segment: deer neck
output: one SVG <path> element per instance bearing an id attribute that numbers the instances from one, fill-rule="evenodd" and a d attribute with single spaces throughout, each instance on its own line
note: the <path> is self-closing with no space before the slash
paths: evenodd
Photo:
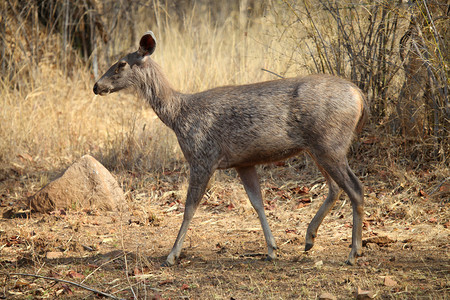
<path id="1" fill-rule="evenodd" d="M 172 129 L 173 129 L 176 124 L 176 121 L 179 115 L 182 99 L 181 94 L 175 91 L 171 91 L 173 92 L 169 95 L 163 95 L 165 96 L 157 95 L 149 95 L 145 98 L 148 102 L 156 114 L 163 123 Z"/>
<path id="2" fill-rule="evenodd" d="M 142 97 L 148 102 L 154 111 L 164 124 L 174 129 L 175 124 L 181 108 L 183 99 L 182 94 L 173 89 L 168 82 L 158 66 L 154 62 L 154 65 L 138 75 L 137 82 L 137 88 Z"/>

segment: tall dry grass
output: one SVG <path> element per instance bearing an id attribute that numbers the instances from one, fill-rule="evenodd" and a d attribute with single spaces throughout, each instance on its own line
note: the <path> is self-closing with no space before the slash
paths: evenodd
<path id="1" fill-rule="evenodd" d="M 331 72 L 351 77 L 352 55 L 344 55 L 345 45 L 336 23 L 336 17 L 322 8 L 328 1 L 286 1 L 262 1 L 256 13 L 245 13 L 245 7 L 237 11 L 234 7 L 215 20 L 217 4 L 208 6 L 203 0 L 179 14 L 170 7 L 169 2 L 157 1 L 141 6 L 137 3 L 124 1 L 102 1 L 97 8 L 108 34 L 108 42 L 104 43 L 100 34 L 93 42 L 94 49 L 89 57 L 84 57 L 72 44 L 62 42 L 67 34 L 60 25 L 42 27 L 38 15 L 39 6 L 34 2 L 27 3 L 11 1 L 2 3 L 2 46 L 5 54 L 2 59 L 2 67 L 8 57 L 9 71 L 2 69 L 0 96 L 0 163 L 3 178 L 16 174 L 49 173 L 54 174 L 84 154 L 91 153 L 110 169 L 148 171 L 181 168 L 183 159 L 174 136 L 157 118 L 146 104 L 132 95 L 121 93 L 103 97 L 95 96 L 91 90 L 96 77 L 92 67 L 98 66 L 100 74 L 120 56 L 137 48 L 136 44 L 141 34 L 150 29 L 155 32 L 158 42 L 153 58 L 162 68 L 175 89 L 188 93 L 223 85 L 250 83 L 278 78 L 274 74 L 262 70 L 268 70 L 285 77 L 301 75 L 319 71 Z M 366 154 L 376 156 L 385 155 L 372 136 L 386 137 L 389 132 L 389 115 L 395 115 L 395 101 L 402 84 L 401 73 L 384 88 L 390 93 L 384 98 L 370 93 L 376 104 L 388 103 L 383 114 L 368 125 L 368 134 L 375 143 Z M 386 165 L 411 163 L 414 157 L 426 160 L 434 146 L 428 140 L 415 145 L 405 139 L 404 144 L 393 144 L 392 158 Z M 353 20 L 357 17 L 357 22 L 346 24 L 357 29 L 353 32 L 362 36 L 371 21 L 363 17 L 375 11 L 375 6 L 368 6 L 363 0 L 359 6 L 343 1 L 341 15 L 344 19 Z M 408 10 L 393 5 L 386 18 L 374 21 L 389 23 L 395 16 L 397 35 L 407 32 L 409 24 Z M 446 143 L 436 145 L 441 162 L 448 163 Z M 354 47 L 359 42 L 356 35 L 351 37 Z M 65 5 L 66 1 L 54 0 L 57 5 Z M 391 68 L 396 68 L 394 60 L 388 62 Z M 356 79 L 367 80 L 363 75 Z M 390 51 L 400 51 L 392 46 Z M 381 0 L 373 5 L 384 4 Z M 88 24 L 79 21 L 75 24 Z"/>

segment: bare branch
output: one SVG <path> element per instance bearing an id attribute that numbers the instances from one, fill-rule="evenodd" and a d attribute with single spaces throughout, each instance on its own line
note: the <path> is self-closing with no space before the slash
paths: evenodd
<path id="1" fill-rule="evenodd" d="M 116 296 L 95 289 L 85 285 L 70 281 L 56 278 L 38 275 L 33 274 L 21 273 L 10 273 L 5 275 L 10 276 L 26 276 L 45 279 L 48 280 L 70 284 L 78 287 L 92 292 L 112 299 L 123 300 L 122 298 L 114 297 Z"/>

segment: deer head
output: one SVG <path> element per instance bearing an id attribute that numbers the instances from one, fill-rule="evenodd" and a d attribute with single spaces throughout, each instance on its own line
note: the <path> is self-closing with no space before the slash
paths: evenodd
<path id="1" fill-rule="evenodd" d="M 156 47 L 156 40 L 152 31 L 148 31 L 141 37 L 139 49 L 135 52 L 130 53 L 111 66 L 107 72 L 96 82 L 93 88 L 93 92 L 98 95 L 104 95 L 125 89 L 134 85 L 136 81 L 134 74 L 149 64 L 150 56 L 154 51 Z"/>

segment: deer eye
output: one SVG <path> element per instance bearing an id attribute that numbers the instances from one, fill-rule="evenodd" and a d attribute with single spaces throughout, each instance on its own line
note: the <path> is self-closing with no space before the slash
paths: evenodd
<path id="1" fill-rule="evenodd" d="M 120 72 L 126 65 L 127 63 L 124 61 L 120 61 L 118 64 L 118 65 L 115 71 L 116 74 Z"/>

